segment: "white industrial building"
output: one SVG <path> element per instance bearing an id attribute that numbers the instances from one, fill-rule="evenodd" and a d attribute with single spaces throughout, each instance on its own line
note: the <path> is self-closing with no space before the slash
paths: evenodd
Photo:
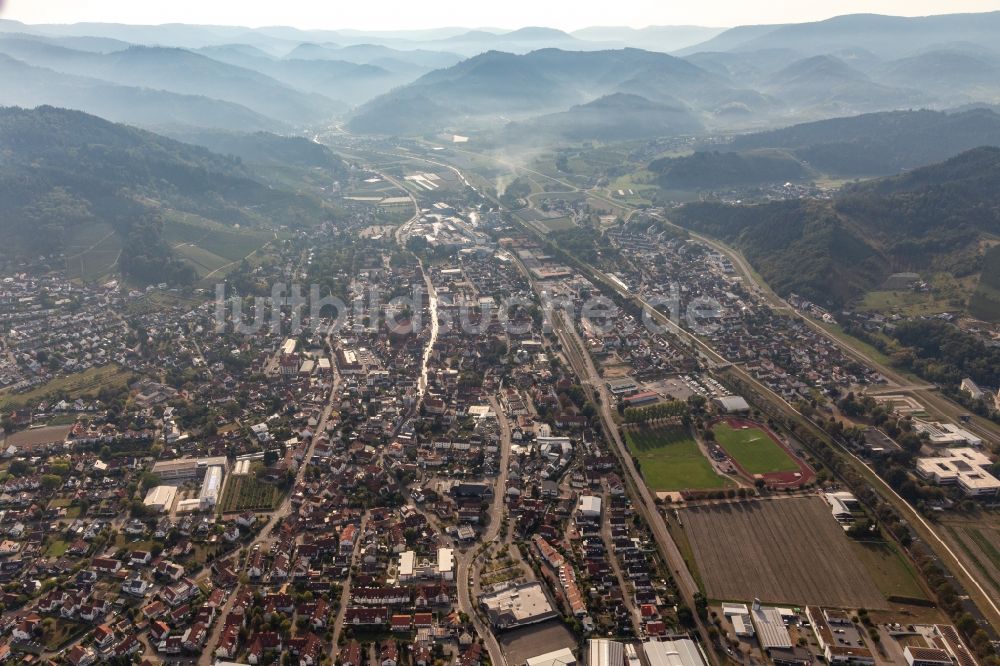
<path id="1" fill-rule="evenodd" d="M 416 554 L 414 550 L 408 550 L 400 553 L 397 573 L 397 577 L 400 582 L 410 580 L 415 576 Z"/>
<path id="2" fill-rule="evenodd" d="M 223 468 L 220 466 L 212 466 L 207 469 L 204 480 L 199 493 L 199 505 L 202 510 L 211 510 L 215 508 L 218 503 L 221 492 L 223 476 Z"/>
<path id="3" fill-rule="evenodd" d="M 144 500 L 144 505 L 149 511 L 164 512 L 169 511 L 173 505 L 177 490 L 175 486 L 164 485 L 160 485 L 149 490 Z"/>
<path id="4" fill-rule="evenodd" d="M 454 551 L 450 548 L 439 548 L 437 554 L 437 575 L 444 580 L 454 580 Z"/>
<path id="5" fill-rule="evenodd" d="M 179 480 L 186 480 L 203 476 L 210 467 L 215 466 L 225 467 L 227 463 L 225 455 L 216 457 L 194 458 L 182 458 L 155 462 L 151 471 L 164 481 Z"/>
<path id="6" fill-rule="evenodd" d="M 535 624 L 558 616 L 539 582 L 529 582 L 480 596 L 480 605 L 486 613 L 495 628 L 504 629 Z"/>
<path id="7" fill-rule="evenodd" d="M 977 385 L 973 379 L 969 378 L 966 378 L 961 381 L 960 390 L 967 393 L 973 400 L 978 400 L 983 397 L 984 393 L 981 388 Z"/>
<path id="8" fill-rule="evenodd" d="M 858 501 L 854 495 L 845 491 L 823 493 L 823 497 L 830 507 L 832 514 L 836 520 L 842 524 L 849 524 L 854 522 L 854 511 L 859 509 Z"/>
<path id="9" fill-rule="evenodd" d="M 980 451 L 972 448 L 953 448 L 943 451 L 941 456 L 920 458 L 916 463 L 916 471 L 922 477 L 938 485 L 956 485 L 969 497 L 994 496 L 1000 492 L 1000 481 L 985 469 L 993 464 L 989 457 Z"/>
<path id="10" fill-rule="evenodd" d="M 620 642 L 602 638 L 588 640 L 588 645 L 587 660 L 588 666 L 623 666 L 625 657 L 624 644 Z"/>
<path id="11" fill-rule="evenodd" d="M 602 500 L 599 496 L 584 495 L 580 497 L 578 505 L 578 513 L 579 517 L 585 520 L 599 520 L 601 514 L 602 504 Z"/>
<path id="12" fill-rule="evenodd" d="M 525 666 L 576 666 L 576 659 L 572 652 L 569 648 L 561 648 L 561 649 L 533 657 L 526 660 Z"/>
<path id="13" fill-rule="evenodd" d="M 724 616 L 729 620 L 733 627 L 735 634 L 740 637 L 753 637 L 755 633 L 749 612 L 747 606 L 741 603 L 724 603 L 722 607 Z"/>
<path id="14" fill-rule="evenodd" d="M 642 648 L 649 666 L 705 666 L 705 661 L 697 645 L 692 640 L 685 638 L 683 639 L 663 640 L 659 641 L 651 640 L 642 644 Z"/>
<path id="15" fill-rule="evenodd" d="M 740 396 L 730 395 L 732 396 L 725 396 L 713 399 L 713 403 L 720 412 L 728 414 L 734 414 L 747 413 L 750 411 L 750 407 L 746 400 Z"/>
<path id="16" fill-rule="evenodd" d="M 913 419 L 913 428 L 919 434 L 926 434 L 929 438 L 930 443 L 935 446 L 964 446 L 981 447 L 983 443 L 982 439 L 970 432 L 955 425 L 924 421 L 917 419 Z"/>
<path id="17" fill-rule="evenodd" d="M 761 606 L 760 601 L 756 599 L 751 608 L 750 615 L 761 646 L 765 651 L 773 649 L 788 649 L 793 646 L 781 612 L 778 608 Z"/>

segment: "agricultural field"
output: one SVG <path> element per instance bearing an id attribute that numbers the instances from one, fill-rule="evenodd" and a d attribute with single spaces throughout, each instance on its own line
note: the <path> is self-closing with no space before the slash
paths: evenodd
<path id="1" fill-rule="evenodd" d="M 230 475 L 226 482 L 219 508 L 221 513 L 236 512 L 249 510 L 262 511 L 272 510 L 276 505 L 278 498 L 278 490 L 274 485 L 257 479 L 250 475 Z"/>
<path id="2" fill-rule="evenodd" d="M 884 542 L 862 542 L 851 540 L 852 547 L 872 576 L 879 591 L 890 600 L 927 600 L 927 595 L 910 563 L 891 544 Z"/>
<path id="3" fill-rule="evenodd" d="M 780 472 L 793 472 L 800 468 L 795 460 L 764 431 L 755 427 L 734 427 L 725 421 L 714 425 L 712 429 L 718 444 L 748 473 L 752 475 Z"/>
<path id="4" fill-rule="evenodd" d="M 81 225 L 68 230 L 65 244 L 66 268 L 68 276 L 87 282 L 96 282 L 109 275 L 113 270 L 118 260 L 122 247 L 121 240 L 111 225 L 103 223 Z"/>
<path id="5" fill-rule="evenodd" d="M 539 224 L 549 231 L 559 231 L 574 228 L 576 225 L 571 217 L 565 216 L 566 217 L 550 218 L 545 218 L 539 221 Z"/>
<path id="6" fill-rule="evenodd" d="M 223 273 L 228 268 L 267 245 L 274 237 L 273 233 L 255 229 L 236 229 L 191 215 L 173 214 L 164 225 L 164 238 L 171 246 L 174 252 L 191 263 L 201 277 Z"/>
<path id="7" fill-rule="evenodd" d="M 29 391 L 15 394 L 8 392 L 0 393 L 0 409 L 5 409 L 37 401 L 47 397 L 66 396 L 89 398 L 95 397 L 104 389 L 115 389 L 125 387 L 133 376 L 131 372 L 114 363 L 80 372 L 58 377 Z"/>
<path id="8" fill-rule="evenodd" d="M 831 515 L 828 505 L 818 496 L 748 501 L 728 504 L 692 507 L 678 510 L 684 531 L 688 538 L 709 599 L 747 601 L 758 598 L 765 602 L 800 605 L 811 604 L 847 608 L 885 609 L 888 602 L 842 528 Z"/>
<path id="9" fill-rule="evenodd" d="M 991 517 L 979 520 L 949 520 L 941 532 L 951 543 L 955 553 L 966 561 L 966 567 L 986 590 L 992 589 L 1000 597 L 1000 522 L 994 514 L 986 514 Z"/>
<path id="10" fill-rule="evenodd" d="M 690 433 L 683 427 L 626 429 L 623 434 L 629 449 L 638 460 L 640 469 L 647 486 L 654 492 L 667 492 L 685 490 L 719 489 L 734 485 L 726 479 L 717 475 L 708 459 L 704 456 Z"/>
<path id="11" fill-rule="evenodd" d="M 972 294 L 976 289 L 976 276 L 968 276 L 961 279 L 943 272 L 931 275 L 926 278 L 930 285 L 930 291 L 917 291 L 907 288 L 888 289 L 884 287 L 866 293 L 858 304 L 858 311 L 873 311 L 887 314 L 896 313 L 911 317 L 932 315 L 944 312 L 963 309 Z"/>

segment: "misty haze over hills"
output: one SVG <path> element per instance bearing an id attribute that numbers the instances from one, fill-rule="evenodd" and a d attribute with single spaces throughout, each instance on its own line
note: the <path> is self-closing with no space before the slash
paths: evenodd
<path id="1" fill-rule="evenodd" d="M 637 150 L 631 166 L 662 191 L 703 192 L 815 181 L 822 177 L 889 176 L 939 162 L 983 145 L 1000 145 L 1000 51 L 992 37 L 1000 32 L 1000 13 L 907 18 L 854 14 L 814 23 L 722 29 L 686 26 L 645 28 L 593 27 L 571 33 L 534 26 L 511 31 L 453 28 L 385 33 L 186 25 L 139 26 L 108 24 L 30 25 L 0 20 L 0 105 L 64 107 L 144 128 L 270 170 L 344 172 L 333 155 L 313 149 L 313 137 L 324 131 L 379 136 L 447 138 L 465 134 L 479 148 L 517 151 L 630 142 Z M 99 126 L 82 116 L 63 116 L 48 108 L 39 118 L 10 114 L 11 127 L 78 124 L 84 134 Z M 273 173 L 223 161 L 202 169 L 249 183 L 288 186 L 288 181 L 266 181 Z M 38 191 L 48 197 L 50 186 L 87 201 L 88 190 L 62 173 Z M 675 140 L 688 147 L 679 154 L 657 155 L 654 146 Z M 136 144 L 145 152 L 158 138 Z M 689 209 L 683 219 L 699 224 Z"/>
<path id="2" fill-rule="evenodd" d="M 380 134 L 418 135 L 443 131 L 513 138 L 527 126 L 540 127 L 567 119 L 569 127 L 549 137 L 602 140 L 614 134 L 615 101 L 632 100 L 634 121 L 627 135 L 636 138 L 714 130 L 763 129 L 803 121 L 895 109 L 925 108 L 942 109 L 1000 101 L 1000 54 L 993 38 L 1000 33 L 1000 13 L 907 18 L 856 14 L 813 23 L 721 29 L 686 26 L 645 28 L 593 27 L 571 33 L 534 26 L 511 31 L 451 28 L 386 33 L 185 25 L 138 26 L 111 24 L 30 25 L 0 20 L 0 62 L 7 84 L 0 93 L 0 104 L 30 106 L 44 103 L 67 106 L 150 128 L 213 127 L 239 131 L 289 131 L 326 122 L 345 121 L 352 130 Z"/>

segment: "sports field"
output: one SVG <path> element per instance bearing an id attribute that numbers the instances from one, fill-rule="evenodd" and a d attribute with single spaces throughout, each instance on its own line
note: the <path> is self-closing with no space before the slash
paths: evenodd
<path id="1" fill-rule="evenodd" d="M 887 608 L 886 599 L 842 528 L 832 516 L 826 503 L 818 496 L 809 496 L 692 507 L 678 510 L 709 599 L 749 601 L 755 598 L 774 603 L 827 605 L 842 608 Z"/>
<path id="2" fill-rule="evenodd" d="M 746 425 L 741 426 L 739 422 L 721 422 L 714 425 L 712 430 L 719 445 L 748 473 L 753 475 L 780 472 L 794 472 L 799 470 L 799 466 L 793 458 L 766 433 L 759 428 Z"/>
<path id="3" fill-rule="evenodd" d="M 639 462 L 641 472 L 648 487 L 655 492 L 713 489 L 725 488 L 732 485 L 728 480 L 717 475 L 709 462 L 700 450 L 687 429 L 679 427 L 672 427 L 629 429 L 624 432 L 626 442 L 630 450 Z"/>

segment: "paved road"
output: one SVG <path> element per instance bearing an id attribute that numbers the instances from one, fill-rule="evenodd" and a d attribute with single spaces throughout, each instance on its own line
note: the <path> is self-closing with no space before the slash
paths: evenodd
<path id="1" fill-rule="evenodd" d="M 505 666 L 507 662 L 503 652 L 492 631 L 478 614 L 473 597 L 472 579 L 478 568 L 477 562 L 480 549 L 478 546 L 465 552 L 456 552 L 456 577 L 458 601 L 460 610 L 469 616 L 479 634 L 483 639 L 492 663 L 497 666 Z M 510 425 L 495 397 L 490 395 L 489 401 L 492 409 L 496 414 L 500 427 L 500 450 L 499 471 L 495 486 L 494 496 L 487 512 L 489 519 L 488 527 L 481 537 L 481 544 L 491 544 L 499 538 L 505 509 L 505 500 L 511 448 L 511 430 Z"/>
<path id="2" fill-rule="evenodd" d="M 340 635 L 342 630 L 347 608 L 350 604 L 350 593 L 352 577 L 349 573 L 347 578 L 341 582 L 342 587 L 341 592 L 340 605 L 334 622 L 332 638 L 332 659 L 335 663 L 339 649 L 338 644 Z M 354 560 L 358 553 L 366 531 L 369 515 L 367 511 L 363 516 L 357 534 L 357 538 L 355 542 L 350 561 L 353 565 Z"/>
<path id="3" fill-rule="evenodd" d="M 313 439 L 310 443 L 296 476 L 293 489 L 304 479 L 305 472 L 313 455 L 315 442 L 320 433 L 324 432 L 333 408 L 334 399 L 339 396 L 341 377 L 334 367 L 333 371 L 331 390 Z M 216 619 L 205 645 L 205 648 L 198 660 L 198 666 L 210 666 L 214 661 L 214 652 L 222 632 L 225 617 L 230 611 L 236 596 L 231 592 Z M 282 519 L 291 513 L 291 492 L 289 492 L 275 511 L 270 515 L 270 519 L 253 540 L 250 546 L 259 545 L 261 549 L 266 551 L 274 540 L 274 528 Z M 241 562 L 238 570 L 243 571 Z"/>
<path id="4" fill-rule="evenodd" d="M 629 612 L 630 620 L 632 624 L 634 634 L 637 638 L 643 635 L 641 617 L 635 605 L 619 561 L 619 559 L 612 546 L 613 541 L 611 531 L 610 521 L 606 519 L 601 522 L 601 536 L 613 571 L 618 581 L 624 603 Z M 605 489 L 602 501 L 606 512 L 611 505 L 609 493 Z"/>

